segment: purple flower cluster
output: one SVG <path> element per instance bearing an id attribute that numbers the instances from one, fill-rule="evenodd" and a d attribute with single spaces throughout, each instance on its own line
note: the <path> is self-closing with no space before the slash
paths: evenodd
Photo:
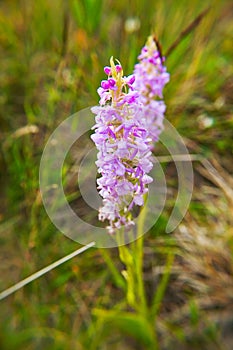
<path id="1" fill-rule="evenodd" d="M 149 131 L 152 141 L 156 142 L 163 128 L 163 120 L 166 107 L 164 103 L 161 99 L 163 98 L 162 92 L 165 85 L 169 80 L 169 76 L 164 65 L 165 57 L 161 58 L 161 55 L 152 36 L 150 36 L 147 41 L 146 45 L 142 49 L 141 53 L 138 57 L 139 63 L 135 65 L 134 71 L 135 81 L 133 86 L 139 94 L 139 100 L 145 107 L 144 112 L 145 122 L 144 127 Z"/>
<path id="2" fill-rule="evenodd" d="M 141 121 L 144 107 L 140 101 L 140 95 L 134 88 L 135 76 L 124 77 L 122 68 L 120 64 L 115 65 L 111 57 L 110 66 L 103 68 L 108 77 L 107 80 L 102 81 L 101 86 L 98 90 L 100 97 L 100 105 L 91 109 L 96 116 L 95 133 L 91 136 L 98 150 L 98 159 L 96 163 L 98 170 L 101 176 L 97 181 L 99 193 L 103 198 L 103 206 L 99 212 L 99 219 L 102 221 L 108 220 L 109 224 L 107 228 L 110 233 L 123 226 L 128 227 L 133 224 L 132 209 L 135 205 L 142 206 L 144 203 L 144 197 L 148 190 L 148 184 L 152 181 L 151 177 L 147 175 L 152 168 L 152 163 L 150 159 L 151 153 L 151 141 L 148 130 L 144 127 Z"/>
<path id="3" fill-rule="evenodd" d="M 153 167 L 150 157 L 154 142 L 156 142 L 163 128 L 163 120 L 166 107 L 162 99 L 162 92 L 165 85 L 169 80 L 169 76 L 164 65 L 164 61 L 153 38 L 149 37 L 138 58 L 140 62 L 135 65 L 134 74 L 127 77 L 123 76 L 123 71 L 119 61 L 117 65 L 111 57 L 109 66 L 103 68 L 108 78 L 101 82 L 101 86 L 97 90 L 100 97 L 99 106 L 91 109 L 96 115 L 95 133 L 91 136 L 98 150 L 98 159 L 96 163 L 101 177 L 97 180 L 98 190 L 103 199 L 103 205 L 99 211 L 99 218 L 102 222 L 106 220 L 110 223 L 107 227 L 110 234 L 123 226 L 128 227 L 133 224 L 132 210 L 135 205 L 140 206 L 144 205 L 145 195 L 148 191 L 148 184 L 154 180 L 148 174 Z"/>
<path id="4" fill-rule="evenodd" d="M 120 64 L 115 65 L 112 57 L 110 60 L 111 67 L 107 66 L 104 68 L 104 72 L 108 75 L 108 79 L 102 81 L 100 86 L 97 91 L 100 97 L 100 101 L 99 102 L 101 106 L 105 105 L 107 102 L 111 102 L 114 106 L 120 106 L 126 103 L 130 104 L 136 102 L 137 98 L 139 97 L 139 93 L 132 87 L 135 81 L 135 76 L 131 75 L 127 77 L 124 77 L 122 68 Z M 125 92 L 122 91 L 125 90 Z"/>

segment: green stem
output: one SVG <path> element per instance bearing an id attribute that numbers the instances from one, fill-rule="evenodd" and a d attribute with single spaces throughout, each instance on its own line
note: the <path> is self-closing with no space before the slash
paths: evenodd
<path id="1" fill-rule="evenodd" d="M 133 252 L 135 264 L 135 271 L 137 284 L 138 292 L 138 298 L 141 305 L 141 309 L 144 315 L 146 316 L 148 311 L 147 309 L 147 305 L 145 292 L 143 274 L 143 260 L 144 234 L 143 229 L 146 216 L 146 207 L 144 207 L 140 214 L 138 221 L 138 225 L 137 236 L 138 238 L 136 242 L 134 242 L 133 249 L 134 247 Z"/>
<path id="2" fill-rule="evenodd" d="M 105 261 L 108 266 L 108 267 L 112 274 L 114 280 L 117 286 L 124 290 L 126 289 L 126 286 L 125 281 L 120 273 L 114 264 L 112 259 L 108 251 L 107 253 L 106 249 L 100 249 L 102 255 Z"/>
<path id="3" fill-rule="evenodd" d="M 173 253 L 169 253 L 167 257 L 167 260 L 165 268 L 164 273 L 156 291 L 152 305 L 151 312 L 151 318 L 152 320 L 156 320 L 159 310 L 161 306 L 162 301 L 169 281 L 170 274 L 174 259 L 174 255 Z"/>
<path id="4" fill-rule="evenodd" d="M 151 329 L 151 333 L 153 334 L 153 338 L 151 346 L 147 349 L 159 350 L 159 346 L 156 332 L 154 329 L 154 322 L 151 322 L 150 315 L 148 308 L 146 297 L 143 274 L 143 263 L 144 233 L 144 225 L 146 217 L 147 211 L 145 206 L 141 211 L 138 218 L 137 229 L 137 240 L 133 242 L 128 246 L 124 245 L 124 232 L 121 231 L 118 235 L 117 239 L 120 259 L 126 267 L 126 271 L 123 272 L 127 285 L 127 301 L 130 306 L 134 308 L 136 312 L 142 316 L 147 322 L 148 325 Z"/>

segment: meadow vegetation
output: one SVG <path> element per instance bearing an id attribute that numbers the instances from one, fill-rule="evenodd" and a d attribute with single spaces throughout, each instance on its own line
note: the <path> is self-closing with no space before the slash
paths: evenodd
<path id="1" fill-rule="evenodd" d="M 148 35 L 155 32 L 165 54 L 181 33 L 204 9 L 210 7 L 202 19 L 167 56 L 166 65 L 172 78 L 165 88 L 164 97 L 167 106 L 166 117 L 183 137 L 190 154 L 199 156 L 193 158 L 194 178 L 194 191 L 189 210 L 179 227 L 170 234 L 165 233 L 165 227 L 174 204 L 177 188 L 177 173 L 173 163 L 163 164 L 169 189 L 166 206 L 158 221 L 144 237 L 143 257 L 137 255 L 136 243 L 129 246 L 131 256 L 132 290 L 127 290 L 124 271 L 129 262 L 122 264 L 128 253 L 122 249 L 120 262 L 118 249 L 91 249 L 42 277 L 1 302 L 0 346 L 2 350 L 22 349 L 26 350 L 103 349 L 186 349 L 231 350 L 233 345 L 233 247 L 232 144 L 233 128 L 232 105 L 232 38 L 233 28 L 231 0 L 157 1 L 141 1 L 84 0 L 54 1 L 9 0 L 0 2 L 0 56 L 1 60 L 0 83 L 0 139 L 1 143 L 0 206 L 0 291 L 74 250 L 80 246 L 59 232 L 47 216 L 41 200 L 38 175 L 40 159 L 48 137 L 59 123 L 75 112 L 98 103 L 96 90 L 104 76 L 103 69 L 112 55 L 120 60 L 126 75 L 131 74 L 138 55 Z M 72 175 L 72 157 L 80 157 L 75 152 L 66 161 L 64 173 L 67 194 L 80 207 L 80 194 Z M 141 301 L 137 283 L 140 270 L 145 294 Z M 130 295 L 139 295 L 138 307 L 130 301 Z M 158 143 L 156 155 L 166 155 L 164 148 Z M 135 276 L 132 266 L 139 266 Z"/>

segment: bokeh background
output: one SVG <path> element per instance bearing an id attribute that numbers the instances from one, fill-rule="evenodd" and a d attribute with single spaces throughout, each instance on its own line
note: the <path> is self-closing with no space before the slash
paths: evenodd
<path id="1" fill-rule="evenodd" d="M 169 53 L 165 62 L 172 78 L 163 93 L 167 107 L 166 116 L 184 138 L 189 153 L 201 155 L 200 159 L 193 162 L 195 178 L 193 198 L 188 211 L 181 225 L 170 235 L 163 233 L 176 196 L 177 178 L 175 167 L 172 163 L 165 164 L 164 169 L 169 189 L 166 206 L 159 220 L 145 237 L 144 260 L 144 280 L 149 304 L 156 293 L 158 302 L 156 322 L 151 325 L 157 333 L 161 349 L 233 349 L 233 241 L 232 150 L 233 123 L 232 110 L 232 53 L 233 9 L 231 0 L 156 1 L 66 0 L 6 0 L 0 2 L 0 139 L 1 143 L 0 164 L 0 289 L 3 290 L 25 277 L 79 247 L 77 243 L 70 240 L 57 231 L 45 213 L 40 196 L 38 176 L 40 158 L 47 139 L 56 126 L 74 112 L 98 103 L 97 89 L 104 76 L 103 69 L 112 55 L 121 61 L 125 74 L 130 74 L 148 34 L 155 33 L 162 46 L 163 54 Z M 23 349 L 53 349 L 150 349 L 150 328 L 128 307 L 121 281 L 121 272 L 124 268 L 119 259 L 117 249 L 92 249 L 49 273 L 1 302 L 0 309 L 0 350 Z M 75 179 L 74 157 L 80 157 L 79 150 L 74 150 L 64 166 L 64 179 L 68 198 L 71 204 L 85 212 Z M 180 34 L 208 7 L 207 12 L 189 28 L 186 36 Z M 158 144 L 156 154 L 164 154 L 163 148 Z M 176 255 L 172 264 L 168 258 L 171 254 Z M 177 41 L 174 51 L 168 50 Z"/>

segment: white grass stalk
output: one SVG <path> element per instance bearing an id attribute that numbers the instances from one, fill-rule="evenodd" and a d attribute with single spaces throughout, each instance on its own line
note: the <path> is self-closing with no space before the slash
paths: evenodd
<path id="1" fill-rule="evenodd" d="M 58 260 L 42 269 L 38 271 L 26 278 L 17 283 L 16 284 L 0 293 L 0 300 L 2 300 L 9 296 L 23 287 L 33 281 L 52 270 L 62 264 L 76 256 L 82 253 L 92 247 L 96 245 L 94 241 L 79 249 Z"/>

